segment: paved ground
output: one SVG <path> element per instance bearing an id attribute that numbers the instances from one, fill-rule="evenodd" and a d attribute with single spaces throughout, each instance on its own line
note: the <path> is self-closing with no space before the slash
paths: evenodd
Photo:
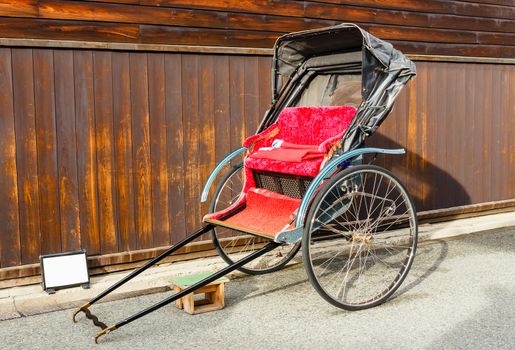
<path id="1" fill-rule="evenodd" d="M 0 289 L 0 321 L 8 319 L 67 309 L 82 305 L 119 280 L 131 271 L 124 271 L 91 277 L 91 289 L 83 289 L 79 287 L 63 289 L 52 295 L 45 293 L 39 284 L 4 289 Z M 153 267 L 137 278 L 130 281 L 109 295 L 104 301 L 116 300 L 170 290 L 170 277 L 217 271 L 227 266 L 219 256 L 172 263 L 165 263 Z M 515 211 L 507 212 L 460 219 L 444 222 L 419 225 L 419 242 L 425 242 L 443 239 L 457 238 L 462 235 L 497 232 L 503 230 L 515 229 Z"/>
<path id="2" fill-rule="evenodd" d="M 385 305 L 359 312 L 348 312 L 334 308 L 321 299 L 308 283 L 302 264 L 270 275 L 233 280 L 226 287 L 226 309 L 217 312 L 200 315 L 190 316 L 172 306 L 167 307 L 105 336 L 100 345 L 95 346 L 91 338 L 98 330 L 84 318 L 77 324 L 71 324 L 71 310 L 61 311 L 0 322 L 0 349 L 94 348 L 103 349 L 308 349 L 376 348 L 387 349 L 409 348 L 444 349 L 515 349 L 515 230 L 467 237 L 457 240 L 435 242 L 420 246 L 413 268 L 400 290 Z M 169 295 L 161 293 L 96 305 L 94 311 L 101 319 L 111 323 Z"/>

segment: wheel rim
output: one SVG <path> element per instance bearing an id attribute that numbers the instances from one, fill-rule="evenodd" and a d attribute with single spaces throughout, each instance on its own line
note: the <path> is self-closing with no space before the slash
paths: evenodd
<path id="1" fill-rule="evenodd" d="M 252 252 L 264 246 L 269 240 L 219 226 L 213 229 L 213 237 L 216 246 L 221 256 L 229 263 L 236 261 L 248 255 Z M 283 245 L 260 257 L 250 262 L 239 270 L 250 273 L 265 273 L 282 267 L 294 256 L 300 247 L 300 243 L 296 245 Z M 211 208 L 211 212 L 217 212 L 225 209 L 234 203 L 239 197 L 243 188 L 244 183 L 243 172 L 243 167 L 239 166 L 232 171 L 223 181 L 215 195 Z"/>
<path id="2" fill-rule="evenodd" d="M 408 271 L 415 253 L 417 232 L 415 210 L 407 192 L 396 178 L 380 169 L 369 167 L 345 173 L 328 183 L 327 188 L 315 203 L 308 225 L 309 244 L 307 248 L 312 278 L 320 287 L 324 297 L 337 306 L 352 308 L 363 308 L 376 305 L 384 301 L 398 288 Z"/>

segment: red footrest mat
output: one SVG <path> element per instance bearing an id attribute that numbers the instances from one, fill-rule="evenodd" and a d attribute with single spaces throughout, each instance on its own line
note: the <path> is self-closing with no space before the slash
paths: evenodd
<path id="1" fill-rule="evenodd" d="M 229 226 L 247 231 L 269 236 L 274 236 L 281 231 L 290 225 L 292 221 L 292 214 L 296 211 L 302 201 L 261 188 L 250 188 L 247 194 L 246 203 L 246 207 L 241 211 L 223 221 L 223 222 Z"/>

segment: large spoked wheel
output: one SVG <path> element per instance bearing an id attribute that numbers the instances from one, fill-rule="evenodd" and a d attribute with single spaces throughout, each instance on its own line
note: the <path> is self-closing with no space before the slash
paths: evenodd
<path id="1" fill-rule="evenodd" d="M 415 254 L 417 242 L 417 225 L 416 212 L 412 201 L 406 189 L 394 175 L 382 168 L 370 165 L 360 165 L 342 171 L 322 185 L 312 204 L 306 220 L 302 243 L 304 264 L 310 281 L 320 295 L 331 304 L 347 310 L 359 310 L 379 305 L 385 301 L 394 293 L 404 280 L 412 264 Z"/>
<path id="2" fill-rule="evenodd" d="M 212 236 L 213 242 L 220 256 L 229 264 L 230 264 L 248 255 L 266 244 L 269 240 L 222 227 L 217 227 L 212 230 Z M 231 168 L 229 172 L 225 175 L 216 188 L 210 208 L 210 212 L 214 212 L 222 210 L 228 207 L 236 201 L 240 195 L 244 185 L 243 164 L 239 164 Z M 300 242 L 294 245 L 283 245 L 239 268 L 239 270 L 245 273 L 254 275 L 268 273 L 281 269 L 293 258 L 300 248 Z"/>

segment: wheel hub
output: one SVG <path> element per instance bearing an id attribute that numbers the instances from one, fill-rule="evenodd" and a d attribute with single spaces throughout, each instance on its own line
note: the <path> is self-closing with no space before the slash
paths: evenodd
<path id="1" fill-rule="evenodd" d="M 355 232 L 352 236 L 352 241 L 357 243 L 361 243 L 362 242 L 366 244 L 370 244 L 373 236 L 373 233 L 371 232 L 364 232 L 366 233 L 360 232 Z"/>

